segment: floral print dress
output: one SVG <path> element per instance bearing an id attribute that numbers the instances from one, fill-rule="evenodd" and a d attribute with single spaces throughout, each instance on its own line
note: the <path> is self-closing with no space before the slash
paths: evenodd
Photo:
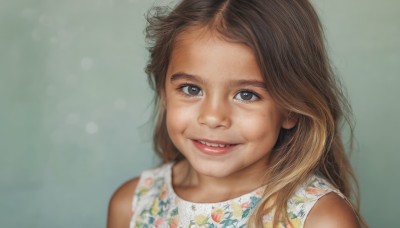
<path id="1" fill-rule="evenodd" d="M 216 227 L 220 228 L 245 227 L 248 219 L 262 197 L 262 188 L 233 199 L 222 202 L 214 203 L 193 203 L 180 198 L 174 191 L 172 185 L 172 169 L 173 163 L 169 163 L 152 170 L 144 171 L 141 176 L 134 194 L 132 208 L 133 214 L 130 224 L 130 228 L 142 227 L 145 228 L 149 227 L 194 228 L 202 227 L 207 228 L 212 228 Z M 306 218 L 311 209 L 320 197 L 330 192 L 334 192 L 344 198 L 342 194 L 323 179 L 314 175 L 302 186 L 295 193 L 288 202 L 288 215 L 291 222 L 287 224 L 279 223 L 279 227 L 303 227 Z M 268 214 L 263 217 L 264 227 L 272 227 L 272 222 L 273 214 Z"/>

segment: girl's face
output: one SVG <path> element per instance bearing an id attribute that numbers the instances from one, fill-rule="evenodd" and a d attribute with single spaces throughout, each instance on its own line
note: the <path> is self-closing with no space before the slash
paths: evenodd
<path id="1" fill-rule="evenodd" d="M 178 149 L 187 159 L 195 170 L 200 174 L 216 177 L 227 177 L 259 170 L 265 171 L 268 161 L 269 153 L 274 146 L 281 128 L 291 128 L 296 123 L 286 119 L 286 113 L 273 101 L 265 88 L 263 78 L 255 58 L 251 49 L 244 45 L 223 40 L 211 32 L 205 29 L 195 29 L 186 31 L 179 36 L 173 50 L 166 77 L 165 91 L 162 99 L 165 105 L 167 130 L 172 141 Z"/>

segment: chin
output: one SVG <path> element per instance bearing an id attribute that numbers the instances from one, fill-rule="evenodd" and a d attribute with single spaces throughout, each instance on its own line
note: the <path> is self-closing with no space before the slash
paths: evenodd
<path id="1" fill-rule="evenodd" d="M 232 167 L 227 167 L 226 161 L 219 162 L 217 161 L 203 161 L 199 162 L 197 161 L 193 163 L 191 163 L 195 171 L 202 175 L 203 175 L 216 178 L 222 178 L 226 177 L 230 175 L 235 171 L 230 168 Z"/>

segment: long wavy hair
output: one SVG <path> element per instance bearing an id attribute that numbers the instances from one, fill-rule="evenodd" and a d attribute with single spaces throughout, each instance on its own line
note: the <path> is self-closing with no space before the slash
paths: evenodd
<path id="1" fill-rule="evenodd" d="M 318 17 L 309 0 L 183 0 L 174 7 L 155 7 L 149 11 L 146 33 L 149 44 L 150 58 L 146 70 L 150 84 L 156 94 L 155 109 L 154 148 L 164 162 L 178 161 L 184 158 L 169 138 L 166 127 L 165 110 L 160 103 L 161 95 L 164 89 L 166 73 L 177 36 L 189 28 L 198 27 L 206 27 L 229 40 L 245 44 L 252 49 L 266 83 L 266 87 L 273 100 L 298 120 L 296 126 L 289 130 L 282 129 L 277 142 L 270 154 L 269 169 L 264 171 L 267 177 L 263 199 L 247 223 L 251 227 L 262 227 L 262 218 L 266 213 L 274 212 L 274 227 L 281 221 L 289 222 L 287 214 L 287 202 L 299 186 L 312 174 L 317 174 L 326 179 L 346 196 L 354 201 L 353 206 L 355 213 L 359 216 L 358 186 L 348 159 L 340 132 L 344 122 L 349 124 L 352 138 L 351 110 L 342 91 L 342 87 L 333 72 L 325 49 L 323 31 Z"/>

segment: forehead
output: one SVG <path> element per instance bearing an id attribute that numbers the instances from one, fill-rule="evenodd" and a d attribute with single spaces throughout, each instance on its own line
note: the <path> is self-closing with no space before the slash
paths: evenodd
<path id="1" fill-rule="evenodd" d="M 215 29 L 204 26 L 191 26 L 178 34 L 174 42 L 173 53 L 178 51 L 184 49 L 192 48 L 190 49 L 210 47 L 217 51 L 224 49 L 224 51 L 231 49 L 232 51 L 237 50 L 245 51 L 247 53 L 240 53 L 243 55 L 253 58 L 254 56 L 252 49 L 246 45 L 238 41 L 232 39 L 222 34 Z"/>
<path id="2" fill-rule="evenodd" d="M 258 80 L 263 80 L 260 71 L 256 58 L 251 48 L 241 43 L 230 40 L 224 37 L 220 33 L 204 28 L 195 27 L 186 30 L 179 35 L 175 41 L 174 47 L 171 56 L 168 71 L 169 74 L 179 71 L 182 71 L 202 76 L 206 74 L 215 76 L 219 73 L 233 77 L 240 75 L 243 77 L 250 76 L 257 77 Z"/>

